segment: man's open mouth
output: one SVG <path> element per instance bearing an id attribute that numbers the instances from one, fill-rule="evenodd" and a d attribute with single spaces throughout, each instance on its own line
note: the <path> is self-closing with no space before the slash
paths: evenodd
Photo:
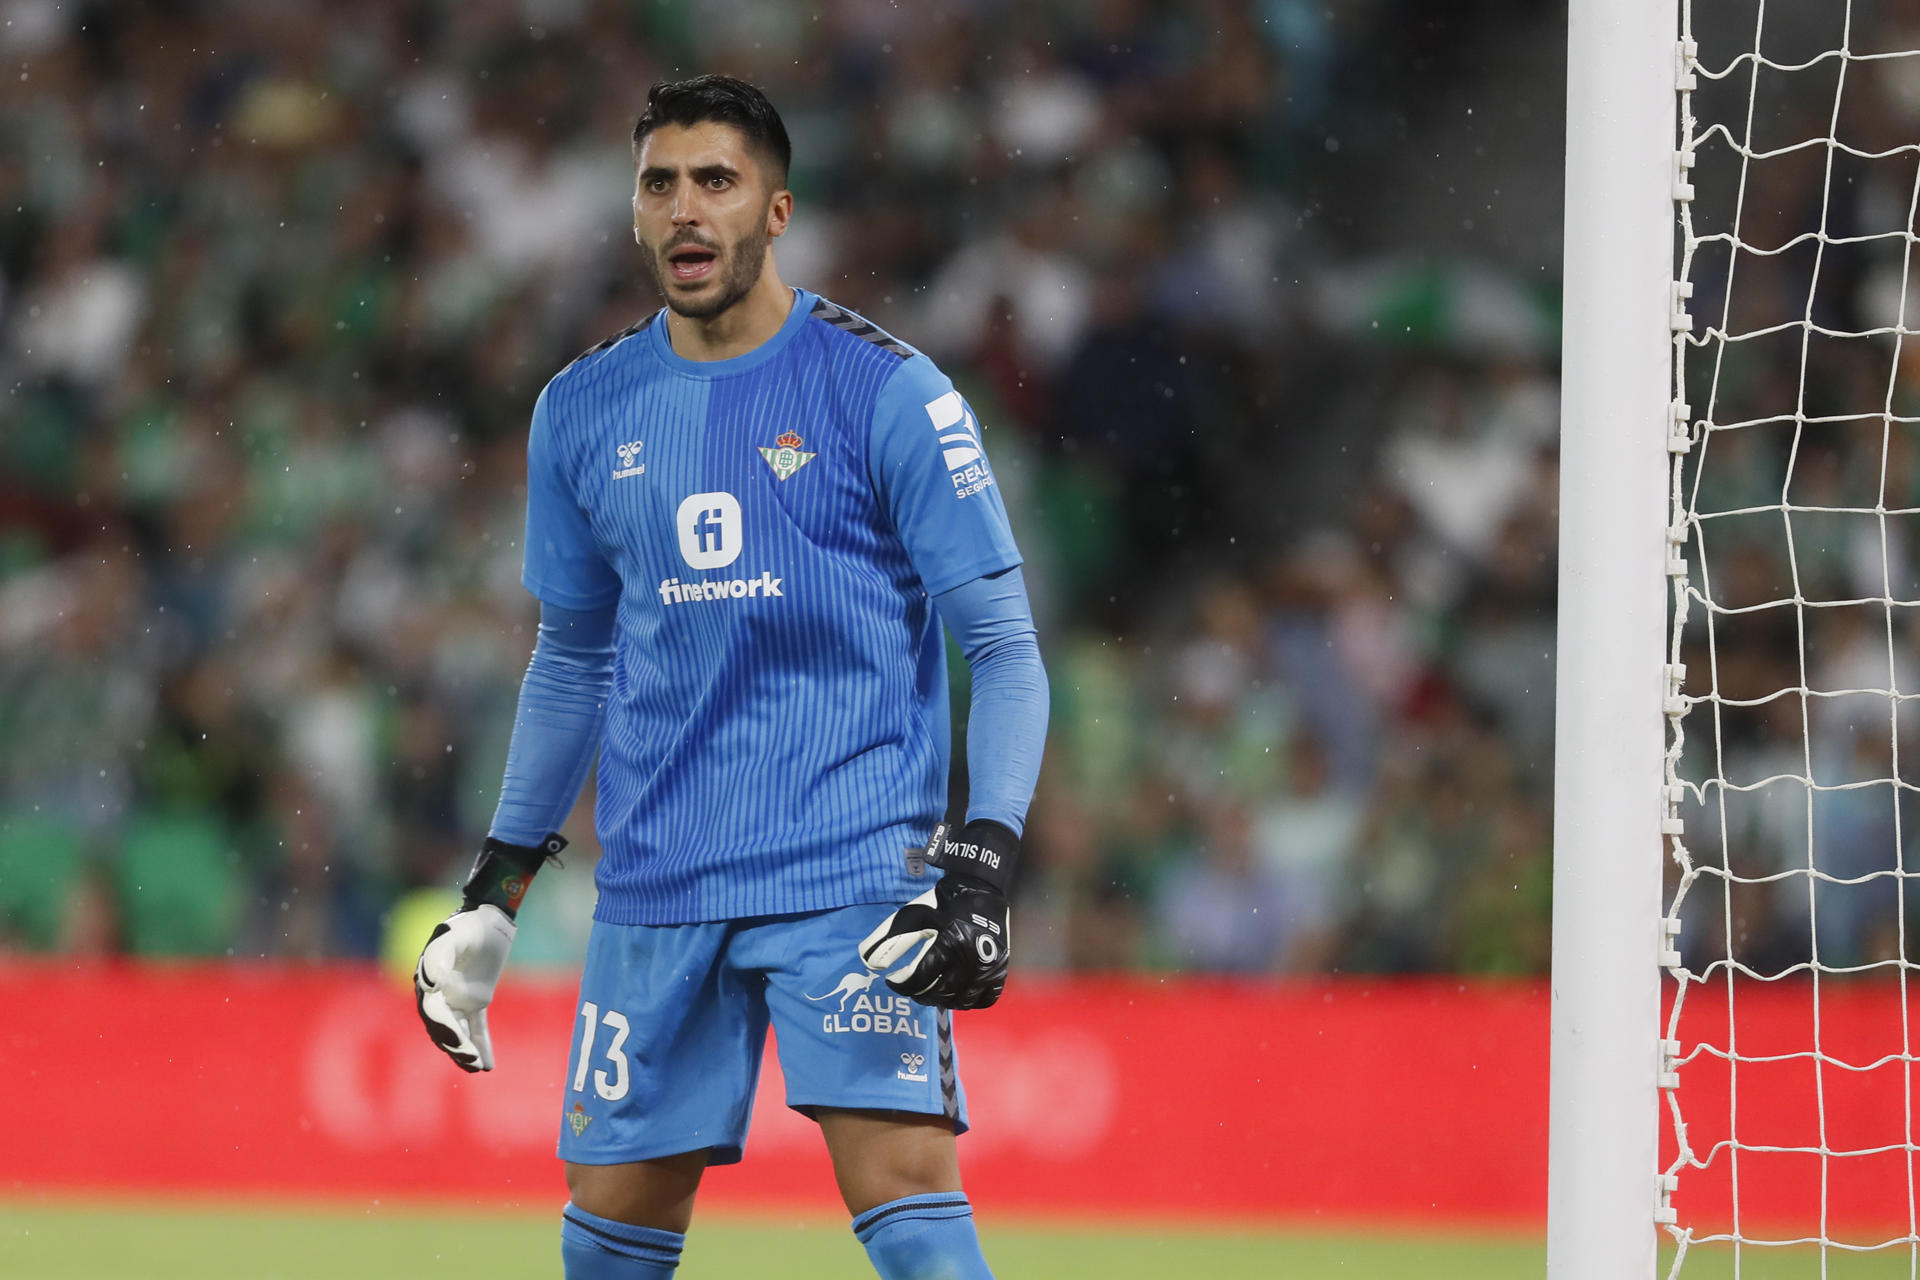
<path id="1" fill-rule="evenodd" d="M 718 259 L 716 250 L 700 245 L 688 244 L 672 250 L 666 255 L 673 279 L 680 281 L 691 281 L 703 278 L 711 273 Z"/>

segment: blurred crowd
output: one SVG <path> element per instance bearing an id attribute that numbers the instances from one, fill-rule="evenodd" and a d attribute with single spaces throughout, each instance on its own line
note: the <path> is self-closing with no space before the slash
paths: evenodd
<path id="1" fill-rule="evenodd" d="M 1074 970 L 1539 972 L 1547 963 L 1555 568 L 1557 298 L 1519 264 L 1386 254 L 1352 241 L 1343 202 L 1380 202 L 1394 171 L 1352 172 L 1339 142 L 1415 115 L 1440 56 L 1408 53 L 1416 3 L 1288 0 L 592 3 L 587 0 L 157 0 L 144 4 L 12 0 L 0 46 L 0 372 L 0 946 L 82 953 L 372 956 L 406 904 L 445 902 L 490 819 L 535 609 L 518 584 L 526 415 L 539 388 L 569 357 L 656 307 L 628 236 L 631 122 L 653 80 L 724 69 L 764 85 L 793 134 L 798 215 L 777 248 L 783 271 L 922 347 L 953 373 L 978 412 L 1025 553 L 1055 698 L 1048 756 L 1028 828 L 1017 963 Z M 582 952 L 593 854 L 589 795 L 569 825 L 575 853 L 530 899 L 516 958 L 568 963 Z M 965 719 L 965 664 L 954 663 L 956 719 Z"/>
<path id="2" fill-rule="evenodd" d="M 1737 58 L 1753 49 L 1751 31 L 1719 30 L 1701 44 L 1702 65 L 1738 73 L 1702 83 L 1694 103 L 1701 133 L 1714 121 L 1733 124 L 1750 161 L 1722 134 L 1697 146 L 1690 275 L 1695 326 L 1686 379 L 1693 445 L 1682 474 L 1690 602 L 1679 657 L 1687 669 L 1682 691 L 1695 701 L 1682 724 L 1683 856 L 1709 873 L 1689 887 L 1681 907 L 1680 952 L 1694 971 L 1730 959 L 1770 978 L 1810 962 L 1840 970 L 1911 958 L 1920 918 L 1905 884 L 1917 867 L 1906 846 L 1919 818 L 1920 721 L 1906 705 L 1920 690 L 1920 580 L 1920 351 L 1910 339 L 1920 295 L 1912 252 L 1920 130 L 1920 51 L 1920 31 L 1909 10 L 1870 4 L 1846 34 L 1845 15 L 1818 5 L 1768 22 L 1761 49 L 1773 65 L 1755 86 Z M 1828 52 L 1844 45 L 1865 58 L 1845 68 Z"/>

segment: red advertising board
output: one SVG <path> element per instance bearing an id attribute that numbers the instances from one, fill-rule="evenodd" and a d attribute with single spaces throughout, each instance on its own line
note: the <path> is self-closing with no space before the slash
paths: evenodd
<path id="1" fill-rule="evenodd" d="M 1746 1234 L 1781 1237 L 1824 1236 L 1860 1246 L 1910 1235 L 1920 1169 L 1916 1162 L 1914 1027 L 1920 1026 L 1920 999 L 1903 1004 L 1900 984 L 1874 976 L 1822 980 L 1818 992 L 1806 977 L 1770 981 L 1721 975 L 1688 991 L 1681 1022 L 1677 1101 L 1691 1159 L 1681 1170 L 1674 1205 L 1696 1236 L 1732 1231 L 1737 1220 Z M 1672 1123 L 1663 1116 L 1661 1164 L 1670 1167 L 1677 1151 Z"/>
<path id="2" fill-rule="evenodd" d="M 970 1192 L 983 1209 L 1001 1212 L 1540 1227 L 1545 1215 L 1549 1000 L 1544 985 L 1449 981 L 1233 983 L 1186 980 L 1069 980 L 1020 975 L 998 1008 L 956 1018 L 956 1038 L 975 1128 L 960 1144 Z M 555 1151 L 576 998 L 571 980 L 522 977 L 505 985 L 492 1014 L 499 1070 L 470 1078 L 428 1045 L 404 983 L 352 967 L 75 967 L 18 962 L 0 968 L 0 1085 L 9 1103 L 0 1138 L 0 1192 L 137 1191 L 439 1198 L 486 1204 L 556 1205 L 565 1195 Z M 812 1123 L 784 1107 L 776 1056 L 769 1053 L 745 1162 L 709 1173 L 704 1203 L 835 1209 L 829 1167 Z M 1857 1072 L 1826 1090 L 1830 1144 L 1902 1129 L 1898 1098 Z M 1805 1220 L 1818 1209 L 1818 1180 L 1752 1156 L 1742 1171 L 1742 1202 L 1752 1216 Z M 1775 1117 L 1779 1132 L 1811 1122 L 1810 1072 L 1752 1068 L 1739 1078 L 1741 1115 Z M 1889 991 L 1828 997 L 1828 1052 L 1861 1046 L 1901 1025 L 1897 996 Z M 1806 1037 L 1807 992 L 1765 988 L 1741 1004 L 1742 1046 Z M 1729 1113 L 1725 1068 L 1705 1059 L 1684 1069 L 1683 1096 L 1704 1156 Z M 1905 1177 L 1851 1180 L 1831 1219 L 1905 1224 Z M 1711 1216 L 1729 1164 L 1723 1151 L 1708 1171 L 1683 1178 L 1682 1203 Z M 1704 1001 L 1688 1020 L 1713 1017 Z"/>
<path id="3" fill-rule="evenodd" d="M 1011 1211 L 1283 1218 L 1537 1221 L 1544 1208 L 1546 1005 L 1537 988 L 1440 983 L 1298 985 L 1048 980 L 1022 975 L 996 1009 L 956 1017 L 956 1043 L 975 1128 L 961 1142 L 969 1190 L 982 1207 Z M 10 1112 L 0 1149 L 0 1188 L 416 1195 L 537 1204 L 565 1197 L 555 1150 L 575 1007 L 572 982 L 523 978 L 504 987 L 492 1015 L 499 1069 L 469 1078 L 428 1045 L 407 988 L 369 969 L 300 967 L 72 968 L 30 964 L 0 968 L 0 1081 Z M 835 1207 L 829 1167 L 812 1122 L 785 1108 L 776 1057 L 769 1053 L 745 1162 L 709 1173 L 703 1202 Z"/>

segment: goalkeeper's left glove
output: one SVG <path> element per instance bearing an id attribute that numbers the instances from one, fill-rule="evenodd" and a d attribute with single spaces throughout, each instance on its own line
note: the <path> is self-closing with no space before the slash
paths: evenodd
<path id="1" fill-rule="evenodd" d="M 945 823 L 936 827 L 926 859 L 946 872 L 935 887 L 894 912 L 859 945 L 860 956 L 870 971 L 887 972 L 887 987 L 924 1004 L 951 1009 L 987 1008 L 998 1001 L 1009 973 L 1010 931 L 1008 898 L 1018 856 L 1018 837 L 1001 823 L 983 819 L 970 822 L 955 835 Z"/>
<path id="2" fill-rule="evenodd" d="M 516 932 L 514 916 L 537 869 L 567 846 L 565 838 L 553 832 L 537 846 L 517 846 L 488 836 L 465 886 L 462 907 L 434 928 L 419 958 L 414 979 L 418 1015 L 434 1043 L 468 1073 L 493 1070 L 494 1057 L 486 1015 Z"/>

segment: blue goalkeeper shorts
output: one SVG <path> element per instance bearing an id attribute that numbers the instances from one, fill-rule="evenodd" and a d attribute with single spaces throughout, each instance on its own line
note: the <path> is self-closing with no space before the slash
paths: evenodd
<path id="1" fill-rule="evenodd" d="M 856 946 L 894 909 L 883 904 L 735 921 L 658 926 L 593 923 L 574 1026 L 558 1151 L 561 1159 L 582 1164 L 619 1164 L 708 1148 L 712 1165 L 738 1162 L 744 1146 L 769 1025 L 774 1027 L 788 1106 L 807 1114 L 815 1107 L 877 1109 L 946 1116 L 960 1133 L 967 1128 L 965 1097 L 955 1068 L 950 1015 L 897 995 L 860 963 Z"/>

